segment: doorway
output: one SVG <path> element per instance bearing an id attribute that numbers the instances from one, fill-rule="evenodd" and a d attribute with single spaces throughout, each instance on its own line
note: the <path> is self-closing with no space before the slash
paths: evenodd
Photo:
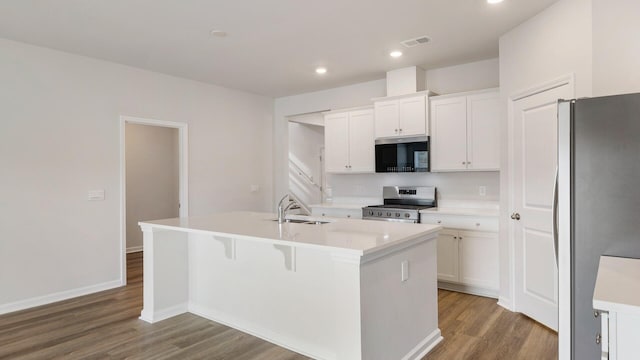
<path id="1" fill-rule="evenodd" d="M 187 191 L 187 124 L 179 123 L 121 116 L 121 190 L 122 194 L 121 205 L 121 248 L 122 252 L 121 283 L 126 286 L 126 259 L 127 253 L 143 251 L 143 242 L 142 233 L 138 225 L 139 221 L 188 216 Z"/>
<path id="2" fill-rule="evenodd" d="M 524 314 L 554 330 L 558 330 L 558 274 L 552 225 L 554 189 L 557 164 L 557 103 L 559 99 L 569 99 L 574 97 L 573 77 L 569 76 L 535 88 L 510 98 L 509 107 L 510 145 L 510 202 L 512 214 L 509 226 L 512 244 L 514 304 L 515 310 Z"/>

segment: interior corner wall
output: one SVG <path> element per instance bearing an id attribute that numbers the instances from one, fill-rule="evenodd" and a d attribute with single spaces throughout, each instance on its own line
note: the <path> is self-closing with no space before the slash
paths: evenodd
<path id="1" fill-rule="evenodd" d="M 638 68 L 640 61 L 640 42 L 638 38 L 640 31 L 640 1 L 634 0 L 592 0 L 593 4 L 593 80 L 594 96 L 601 96 L 640 92 L 640 72 Z"/>
<path id="2" fill-rule="evenodd" d="M 120 177 L 120 115 L 187 123 L 189 127 L 189 215 L 198 215 L 225 210 L 269 210 L 272 202 L 272 133 L 273 99 L 266 97 L 16 42 L 0 39 L 0 158 L 0 313 L 16 310 L 121 285 L 124 280 L 121 273 L 122 250 L 121 246 Z M 105 189 L 105 201 L 87 201 L 87 190 Z M 259 192 L 250 193 L 250 185 L 260 185 Z"/>
<path id="3" fill-rule="evenodd" d="M 575 97 L 592 96 L 593 88 L 592 63 L 593 44 L 592 37 L 592 0 L 561 0 L 551 6 L 501 37 L 499 42 L 500 60 L 500 87 L 503 110 L 501 136 L 501 149 L 508 149 L 508 131 L 507 110 L 509 97 L 526 90 L 569 74 L 575 74 Z M 504 150 L 501 156 L 501 162 L 500 221 L 500 301 L 508 307 L 512 307 L 512 263 L 508 227 L 511 208 L 509 196 L 509 181 L 510 177 L 508 151 Z"/>

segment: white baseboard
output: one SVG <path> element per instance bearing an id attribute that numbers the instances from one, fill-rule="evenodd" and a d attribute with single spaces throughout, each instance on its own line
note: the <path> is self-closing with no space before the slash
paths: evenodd
<path id="1" fill-rule="evenodd" d="M 139 318 L 140 319 L 149 323 L 153 323 L 157 322 L 188 312 L 188 303 L 183 303 L 152 313 L 143 309 Z"/>
<path id="2" fill-rule="evenodd" d="M 498 305 L 499 305 L 508 310 L 513 312 L 515 311 L 513 307 L 513 305 L 510 299 L 502 297 L 499 297 L 498 301 Z"/>
<path id="3" fill-rule="evenodd" d="M 280 333 L 278 333 L 254 323 L 250 323 L 210 308 L 192 303 L 189 303 L 188 309 L 191 313 L 207 319 L 233 328 L 295 352 L 314 359 L 321 360 L 336 359 L 336 354 L 326 349 Z"/>
<path id="4" fill-rule="evenodd" d="M 428 336 L 418 344 L 418 345 L 402 358 L 402 360 L 417 360 L 421 359 L 425 356 L 439 343 L 444 339 L 441 335 L 441 330 L 438 328 Z"/>
<path id="5" fill-rule="evenodd" d="M 438 281 L 438 288 L 446 290 L 454 291 L 459 292 L 480 296 L 493 298 L 498 300 L 498 291 L 479 287 L 475 286 L 464 285 L 451 283 L 448 282 Z"/>
<path id="6" fill-rule="evenodd" d="M 136 246 L 132 247 L 127 247 L 126 252 L 127 254 L 137 252 L 142 252 L 143 250 L 143 246 Z"/>
<path id="7" fill-rule="evenodd" d="M 121 280 L 116 280 L 80 288 L 60 292 L 31 298 L 6 304 L 0 304 L 0 315 L 8 313 L 48 304 L 73 298 L 114 288 L 119 287 L 124 285 Z"/>

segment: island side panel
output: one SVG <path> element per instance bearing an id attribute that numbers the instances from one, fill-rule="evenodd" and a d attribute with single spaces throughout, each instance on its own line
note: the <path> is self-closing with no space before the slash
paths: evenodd
<path id="1" fill-rule="evenodd" d="M 334 339 L 337 319 L 335 308 L 335 283 L 332 258 L 327 251 L 273 244 L 270 240 L 235 239 L 231 236 L 216 236 L 204 234 L 189 234 L 189 311 L 205 318 L 227 325 L 315 359 L 336 359 Z"/>
<path id="2" fill-rule="evenodd" d="M 442 339 L 438 324 L 437 281 L 436 239 L 434 234 L 426 236 L 424 241 L 408 248 L 362 264 L 361 273 L 362 328 L 363 358 L 372 360 L 399 359 L 420 359 Z M 402 281 L 403 261 L 408 264 L 408 279 Z"/>
<path id="3" fill-rule="evenodd" d="M 180 231 L 164 230 L 149 226 L 142 225 L 143 235 L 143 308 L 140 318 L 151 323 L 159 321 L 187 312 L 188 296 L 188 271 L 187 260 L 188 250 L 187 233 Z"/>

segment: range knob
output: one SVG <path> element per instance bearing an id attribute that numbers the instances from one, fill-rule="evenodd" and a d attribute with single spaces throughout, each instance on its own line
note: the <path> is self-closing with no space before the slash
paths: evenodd
<path id="1" fill-rule="evenodd" d="M 405 213 L 405 217 L 408 218 L 410 217 L 410 214 L 409 213 Z"/>
<path id="2" fill-rule="evenodd" d="M 373 210 L 369 210 L 368 213 L 370 216 L 373 216 L 374 212 Z"/>
<path id="3" fill-rule="evenodd" d="M 386 215 L 388 217 L 392 216 L 391 215 L 391 212 L 387 212 Z"/>
<path id="4" fill-rule="evenodd" d="M 395 213 L 395 216 L 399 218 L 401 215 L 400 213 Z"/>
<path id="5" fill-rule="evenodd" d="M 382 216 L 382 212 L 377 212 L 377 216 Z"/>

